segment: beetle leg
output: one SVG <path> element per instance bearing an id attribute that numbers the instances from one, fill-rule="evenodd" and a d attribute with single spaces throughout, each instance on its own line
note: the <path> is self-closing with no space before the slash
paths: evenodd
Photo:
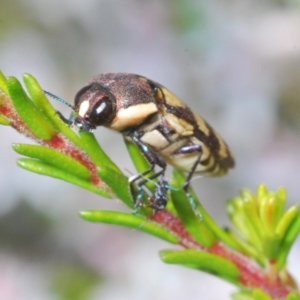
<path id="1" fill-rule="evenodd" d="M 56 113 L 63 122 L 69 126 L 71 126 L 73 123 L 73 118 L 74 120 L 73 112 L 71 115 L 69 119 L 65 118 L 62 114 L 61 112 L 57 111 L 56 112 Z"/>
<path id="2" fill-rule="evenodd" d="M 155 165 L 156 164 L 152 164 L 150 168 L 145 171 L 141 173 L 130 177 L 128 181 L 129 182 L 130 192 L 131 195 L 134 200 L 135 203 L 134 204 L 135 207 L 140 207 L 143 199 L 143 192 L 144 192 L 141 184 L 139 183 L 137 186 L 138 189 L 137 196 L 135 195 L 134 188 L 134 183 L 144 177 L 154 169 Z"/>
<path id="3" fill-rule="evenodd" d="M 190 154 L 195 152 L 199 152 L 199 154 L 192 167 L 188 173 L 186 180 L 184 184 L 183 189 L 184 189 L 186 193 L 188 189 L 190 184 L 191 178 L 192 178 L 199 163 L 202 156 L 202 149 L 201 145 L 195 144 L 191 144 L 193 145 L 184 146 L 178 149 L 175 153 L 178 154 Z"/>
<path id="4" fill-rule="evenodd" d="M 142 205 L 143 195 L 143 185 L 150 180 L 155 179 L 161 176 L 162 180 L 159 181 L 158 186 L 154 194 L 154 203 L 151 205 L 155 210 L 159 205 L 154 204 L 159 200 L 156 200 L 157 189 L 164 189 L 160 186 L 165 182 L 164 177 L 166 168 L 166 164 L 164 160 L 158 155 L 151 151 L 148 146 L 143 143 L 135 134 L 130 135 L 131 139 L 137 146 L 150 164 L 151 166 L 149 169 L 139 174 L 129 178 L 129 182 L 130 190 L 132 196 L 135 201 L 135 207 L 138 208 Z M 153 171 L 156 165 L 160 166 L 162 169 L 156 173 L 153 174 L 146 179 L 140 180 L 150 173 L 152 171 Z M 138 181 L 137 185 L 138 191 L 137 197 L 135 197 L 134 192 L 134 183 Z"/>
<path id="5" fill-rule="evenodd" d="M 151 202 L 149 206 L 153 209 L 154 209 L 154 213 L 155 212 L 165 209 L 168 200 L 167 195 L 167 191 L 168 193 L 169 186 L 168 182 L 164 179 L 164 176 L 161 176 L 160 181 L 156 188 L 154 193 L 154 197 L 150 198 L 150 202 Z"/>
<path id="6" fill-rule="evenodd" d="M 202 149 L 201 145 L 195 144 L 191 144 L 193 145 L 184 146 L 176 150 L 175 154 L 190 154 L 195 152 L 199 152 L 199 154 L 192 167 L 188 173 L 186 180 L 183 186 L 183 190 L 185 191 L 187 197 L 189 198 L 190 204 L 194 212 L 201 222 L 202 220 L 202 216 L 200 212 L 198 210 L 196 202 L 188 190 L 190 184 L 191 178 L 192 178 L 199 163 L 202 155 Z"/>
<path id="7" fill-rule="evenodd" d="M 156 173 L 143 180 L 142 180 L 137 184 L 138 188 L 138 190 L 141 194 L 141 196 L 139 199 L 139 193 L 135 204 L 136 207 L 140 207 L 142 203 L 142 195 L 143 191 L 142 187 L 150 180 L 157 179 L 160 175 L 160 179 L 159 181 L 156 185 L 156 190 L 155 188 L 154 194 L 150 199 L 151 204 L 148 206 L 154 209 L 156 211 L 162 210 L 166 207 L 167 203 L 167 194 L 168 184 L 166 180 L 164 179 L 165 169 L 167 168 L 163 168 L 163 169 Z"/>

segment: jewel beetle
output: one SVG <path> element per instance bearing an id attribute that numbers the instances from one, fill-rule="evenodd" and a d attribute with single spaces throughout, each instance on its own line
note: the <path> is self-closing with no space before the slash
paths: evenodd
<path id="1" fill-rule="evenodd" d="M 183 188 L 188 194 L 188 188 L 193 174 L 199 174 L 207 176 L 220 176 L 226 174 L 229 169 L 234 167 L 234 161 L 233 156 L 228 146 L 218 133 L 201 117 L 188 107 L 174 94 L 162 85 L 142 76 L 126 73 L 106 73 L 93 77 L 75 96 L 74 106 L 67 104 L 75 111 L 75 117 L 68 119 L 59 114 L 62 120 L 69 125 L 77 128 L 82 131 L 92 132 L 100 125 L 118 131 L 128 140 L 135 144 L 150 164 L 150 168 L 143 173 L 132 176 L 129 181 L 136 208 L 142 205 L 142 198 L 140 194 L 135 195 L 133 187 L 136 183 L 140 192 L 146 182 L 157 178 L 156 189 L 153 195 L 150 206 L 156 211 L 163 210 L 167 204 L 167 192 L 169 188 L 167 182 L 164 178 L 167 164 L 187 173 L 186 180 Z M 60 99 L 47 91 L 45 93 L 55 98 Z M 159 167 L 158 172 L 155 167 Z"/>

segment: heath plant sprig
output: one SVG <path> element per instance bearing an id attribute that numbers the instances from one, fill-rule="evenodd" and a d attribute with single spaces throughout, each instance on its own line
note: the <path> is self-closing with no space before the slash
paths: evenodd
<path id="1" fill-rule="evenodd" d="M 180 171 L 174 171 L 168 187 L 168 204 L 165 210 L 155 212 L 149 207 L 142 207 L 133 213 L 134 207 L 128 185 L 128 179 L 103 151 L 92 133 L 80 132 L 76 133 L 62 121 L 50 103 L 34 77 L 28 74 L 23 75 L 25 89 L 15 77 L 6 77 L 0 72 L 0 124 L 11 127 L 35 141 L 35 144 L 14 144 L 12 149 L 23 156 L 17 162 L 20 167 L 36 173 L 57 178 L 81 187 L 108 199 L 118 198 L 129 208 L 128 213 L 103 210 L 86 210 L 80 212 L 80 216 L 86 221 L 125 226 L 149 233 L 174 245 L 178 245 L 177 250 L 162 250 L 159 257 L 167 264 L 176 264 L 213 274 L 237 286 L 238 290 L 232 297 L 237 300 L 300 299 L 298 288 L 287 268 L 287 256 L 300 230 L 300 209 L 295 205 L 286 209 L 286 191 L 282 187 L 276 192 L 269 191 L 265 185 L 260 184 L 255 193 L 243 188 L 239 196 L 229 199 L 226 206 L 227 213 L 234 227 L 233 229 L 220 227 L 206 211 L 191 188 L 188 191 L 195 201 L 193 205 L 182 188 L 186 178 Z M 138 173 L 150 167 L 138 148 L 130 142 L 125 143 Z M 156 183 L 149 183 L 146 188 L 153 192 Z M 195 208 L 200 213 L 195 215 Z M 146 192 L 144 198 L 148 197 Z"/>

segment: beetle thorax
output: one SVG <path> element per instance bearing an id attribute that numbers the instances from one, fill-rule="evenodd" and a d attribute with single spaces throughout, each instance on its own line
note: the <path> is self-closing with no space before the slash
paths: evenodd
<path id="1" fill-rule="evenodd" d="M 122 130 L 137 126 L 138 125 L 142 123 L 149 117 L 154 114 L 158 111 L 157 107 L 154 103 L 150 102 L 151 103 L 141 103 L 127 107 L 120 108 L 117 112 L 114 118 L 110 124 L 107 127 L 111 128 L 118 131 L 122 131 Z"/>

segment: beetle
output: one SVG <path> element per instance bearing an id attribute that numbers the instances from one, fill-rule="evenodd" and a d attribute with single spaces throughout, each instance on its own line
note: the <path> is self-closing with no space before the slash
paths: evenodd
<path id="1" fill-rule="evenodd" d="M 82 131 L 92 132 L 100 125 L 118 131 L 128 140 L 135 144 L 150 164 L 150 168 L 142 173 L 129 178 L 130 189 L 137 208 L 142 205 L 141 191 L 148 180 L 159 179 L 150 205 L 155 211 L 163 210 L 167 204 L 167 192 L 169 188 L 168 184 L 164 177 L 167 164 L 187 173 L 186 179 L 183 189 L 189 196 L 188 189 L 192 176 L 198 174 L 209 176 L 220 176 L 226 174 L 229 169 L 234 167 L 234 160 L 228 146 L 218 133 L 202 118 L 188 107 L 174 94 L 162 85 L 143 76 L 126 73 L 106 73 L 93 77 L 86 86 L 79 90 L 75 97 L 74 106 L 69 105 L 74 110 L 75 114 L 74 118 L 66 119 L 59 113 L 62 120 L 69 125 L 73 126 Z M 134 195 L 134 183 L 138 186 L 138 196 Z M 45 91 L 48 95 L 58 98 L 50 93 Z M 154 173 L 156 166 L 161 168 Z"/>

